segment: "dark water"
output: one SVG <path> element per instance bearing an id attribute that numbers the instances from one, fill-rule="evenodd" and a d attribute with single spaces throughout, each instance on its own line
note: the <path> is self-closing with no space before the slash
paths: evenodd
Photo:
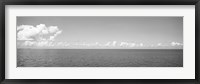
<path id="1" fill-rule="evenodd" d="M 183 50 L 181 49 L 153 49 L 17 49 L 17 66 L 20 67 L 183 67 Z"/>

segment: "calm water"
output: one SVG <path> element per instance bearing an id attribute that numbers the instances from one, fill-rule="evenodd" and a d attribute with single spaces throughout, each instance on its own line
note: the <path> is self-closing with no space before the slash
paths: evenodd
<path id="1" fill-rule="evenodd" d="M 17 49 L 17 66 L 20 67 L 183 67 L 183 50 L 181 49 L 170 49 L 172 50 L 166 49 L 116 49 Z"/>

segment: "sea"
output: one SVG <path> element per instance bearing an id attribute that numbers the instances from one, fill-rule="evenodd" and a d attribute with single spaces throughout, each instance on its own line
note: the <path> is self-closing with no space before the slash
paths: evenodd
<path id="1" fill-rule="evenodd" d="M 183 49 L 26 49 L 21 48 L 17 49 L 17 67 L 183 67 Z"/>

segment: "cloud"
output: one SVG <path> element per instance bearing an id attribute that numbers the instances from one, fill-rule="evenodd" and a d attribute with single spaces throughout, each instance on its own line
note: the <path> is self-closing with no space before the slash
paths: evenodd
<path id="1" fill-rule="evenodd" d="M 176 42 L 171 42 L 171 46 L 180 46 L 184 44 Z"/>
<path id="2" fill-rule="evenodd" d="M 26 46 L 32 46 L 36 44 L 36 42 L 29 41 L 25 41 L 24 44 Z"/>
<path id="3" fill-rule="evenodd" d="M 157 46 L 162 46 L 162 43 L 158 43 Z"/>
<path id="4" fill-rule="evenodd" d="M 49 40 L 52 40 L 53 41 L 55 37 L 54 36 L 50 36 Z"/>
<path id="5" fill-rule="evenodd" d="M 30 25 L 24 25 L 17 27 L 17 32 L 18 30 L 17 36 L 18 38 L 16 39 L 21 40 L 33 40 L 33 36 L 37 35 L 39 32 L 39 30 L 38 30 L 34 27 Z"/>
<path id="6" fill-rule="evenodd" d="M 61 31 L 57 31 L 54 35 L 49 37 L 49 40 L 53 41 L 55 38 L 56 37 L 63 32 Z"/>
<path id="7" fill-rule="evenodd" d="M 48 34 L 49 33 L 48 30 L 42 30 L 42 32 L 41 30 L 42 34 Z"/>
<path id="8" fill-rule="evenodd" d="M 144 46 L 144 44 L 142 43 L 140 43 L 140 46 Z"/>
<path id="9" fill-rule="evenodd" d="M 41 41 L 37 43 L 37 46 L 41 47 L 44 46 L 48 46 L 49 44 L 49 42 L 47 41 Z"/>
<path id="10" fill-rule="evenodd" d="M 126 42 L 122 42 L 121 41 L 120 46 L 128 46 L 128 43 Z"/>
<path id="11" fill-rule="evenodd" d="M 58 31 L 59 31 L 58 27 L 56 26 L 51 26 L 50 25 L 49 30 L 50 33 L 54 33 Z"/>
<path id="12" fill-rule="evenodd" d="M 130 43 L 130 47 L 135 47 L 137 45 L 134 43 Z"/>
<path id="13" fill-rule="evenodd" d="M 17 40 L 35 40 L 39 41 L 44 40 L 54 40 L 56 36 L 62 33 L 62 30 L 58 30 L 60 29 L 56 26 L 50 26 L 48 27 L 44 24 L 38 24 L 40 25 L 36 25 L 36 27 L 35 27 L 31 25 L 23 25 L 17 26 Z"/>
<path id="14" fill-rule="evenodd" d="M 125 42 L 126 41 L 122 42 L 118 41 L 119 42 L 115 41 L 101 42 L 75 42 L 71 41 L 73 42 L 61 41 L 54 41 L 46 39 L 38 41 L 31 40 L 23 41 L 18 41 L 20 42 L 16 45 L 23 47 L 29 47 L 27 46 L 37 47 L 54 47 L 71 48 L 152 48 L 150 47 L 155 48 L 181 48 L 183 45 L 183 43 L 175 42 L 164 43 L 150 44 L 141 43 Z M 62 31 L 55 33 L 54 35 L 50 36 L 50 39 L 53 39 L 58 35 L 62 33 Z"/>

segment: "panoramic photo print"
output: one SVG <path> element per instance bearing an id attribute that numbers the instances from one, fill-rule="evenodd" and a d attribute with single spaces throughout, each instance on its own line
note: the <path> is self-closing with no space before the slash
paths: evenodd
<path id="1" fill-rule="evenodd" d="M 183 17 L 173 16 L 175 17 L 154 16 L 148 17 L 150 16 L 18 16 L 17 19 L 16 31 L 17 59 L 17 67 L 183 67 Z"/>

